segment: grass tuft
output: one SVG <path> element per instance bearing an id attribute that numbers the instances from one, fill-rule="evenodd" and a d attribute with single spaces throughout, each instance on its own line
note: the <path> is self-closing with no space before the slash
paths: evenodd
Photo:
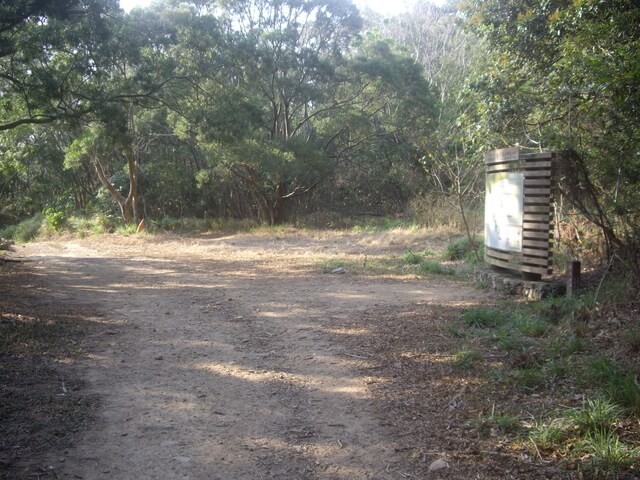
<path id="1" fill-rule="evenodd" d="M 599 356 L 592 360 L 588 366 L 587 379 L 598 385 L 602 393 L 613 402 L 624 408 L 629 414 L 640 415 L 640 388 L 633 373 L 626 372 L 621 369 L 609 359 L 603 356 Z"/>
<path id="2" fill-rule="evenodd" d="M 580 407 L 567 410 L 567 417 L 582 435 L 592 434 L 598 432 L 604 432 L 613 431 L 618 420 L 624 413 L 624 409 L 605 398 L 599 398 L 592 400 L 588 400 Z"/>
<path id="3" fill-rule="evenodd" d="M 442 275 L 453 275 L 457 272 L 455 269 L 449 266 L 443 264 L 439 262 L 428 260 L 423 260 L 419 265 L 420 271 L 425 274 Z"/>
<path id="4" fill-rule="evenodd" d="M 474 349 L 470 348 L 463 348 L 454 353 L 454 357 L 452 361 L 452 367 L 460 369 L 470 369 L 474 367 L 478 362 L 482 360 L 482 354 L 478 351 Z"/>
<path id="5" fill-rule="evenodd" d="M 411 251 L 407 251 L 403 256 L 402 260 L 405 264 L 414 265 L 419 265 L 424 259 L 423 255 Z"/>
<path id="6" fill-rule="evenodd" d="M 470 327 L 479 329 L 490 328 L 496 328 L 505 323 L 507 319 L 504 309 L 481 307 L 467 309 L 462 315 L 461 318 L 462 323 Z"/>
<path id="7" fill-rule="evenodd" d="M 576 451 L 586 457 L 582 462 L 583 468 L 587 471 L 595 478 L 600 478 L 604 479 L 613 478 L 621 478 L 621 474 L 640 464 L 640 448 L 636 447 L 631 447 L 622 441 L 618 435 L 612 431 L 604 431 L 598 430 L 590 433 L 578 443 Z"/>
<path id="8" fill-rule="evenodd" d="M 555 418 L 548 422 L 536 422 L 529 435 L 529 439 L 539 448 L 545 450 L 551 450 L 562 449 L 564 443 L 569 437 L 567 430 L 567 421 L 563 418 Z"/>
<path id="9" fill-rule="evenodd" d="M 480 415 L 477 421 L 477 429 L 480 437 L 485 437 L 494 436 L 497 434 L 513 434 L 519 432 L 522 428 L 522 423 L 520 417 L 514 414 L 506 412 L 500 412 L 496 411 L 495 404 L 492 407 L 491 412 L 487 415 Z"/>

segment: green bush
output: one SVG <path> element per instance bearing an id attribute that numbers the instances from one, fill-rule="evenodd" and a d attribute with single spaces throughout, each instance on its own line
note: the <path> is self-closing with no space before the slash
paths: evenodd
<path id="1" fill-rule="evenodd" d="M 43 214 L 46 220 L 48 226 L 54 231 L 59 231 L 65 223 L 66 219 L 66 215 L 64 211 L 53 207 L 50 207 L 43 210 Z"/>
<path id="2" fill-rule="evenodd" d="M 21 222 L 17 225 L 13 225 L 6 228 L 0 232 L 0 237 L 11 239 L 18 242 L 28 242 L 32 240 L 41 232 L 44 222 L 44 218 L 42 214 L 37 214 L 32 217 Z"/>

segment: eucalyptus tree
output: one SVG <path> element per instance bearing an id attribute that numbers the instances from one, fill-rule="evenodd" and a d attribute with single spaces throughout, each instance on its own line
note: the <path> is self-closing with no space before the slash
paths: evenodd
<path id="1" fill-rule="evenodd" d="M 367 208 L 373 213 L 384 213 L 400 210 L 419 188 L 424 179 L 419 161 L 421 154 L 417 145 L 433 133 L 436 100 L 433 92 L 424 78 L 422 68 L 397 49 L 393 42 L 382 40 L 374 33 L 367 33 L 363 38 L 354 44 L 349 55 L 349 62 L 344 72 L 350 80 L 341 85 L 339 92 L 344 97 L 352 96 L 354 101 L 317 124 L 318 131 L 325 140 L 325 149 L 338 164 L 337 176 L 331 190 L 336 200 Z"/>
<path id="2" fill-rule="evenodd" d="M 76 119 L 90 112 L 95 111 L 99 104 L 115 93 L 110 89 L 104 89 L 109 83 L 98 81 L 104 78 L 99 59 L 103 57 L 110 40 L 109 17 L 118 11 L 117 2 L 110 0 L 65 0 L 37 1 L 19 0 L 12 3 L 3 2 L 0 17 L 0 110 L 2 114 L 0 130 L 8 130 L 26 124 L 44 124 L 66 119 Z"/>
<path id="3" fill-rule="evenodd" d="M 137 207 L 138 187 L 135 116 L 138 111 L 167 104 L 165 91 L 177 82 L 173 60 L 167 54 L 172 38 L 163 25 L 153 24 L 153 19 L 138 15 L 124 15 L 114 0 L 63 0 L 57 1 L 19 1 L 8 7 L 4 2 L 0 33 L 0 131 L 6 132 L 3 148 L 9 151 L 20 147 L 20 143 L 11 141 L 13 131 L 16 139 L 25 134 L 23 130 L 33 125 L 33 136 L 47 142 L 36 126 L 49 124 L 58 132 L 67 132 L 67 145 L 51 144 L 50 149 L 67 149 L 67 164 L 76 168 L 70 172 L 71 177 L 88 164 L 93 166 L 100 182 L 111 194 L 120 207 L 125 221 L 132 222 L 141 218 L 141 211 Z M 111 180 L 125 163 L 130 185 L 123 191 L 119 191 Z"/>
<path id="4" fill-rule="evenodd" d="M 238 106 L 235 110 L 245 115 L 247 129 L 233 142 L 217 139 L 208 145 L 210 155 L 226 165 L 233 174 L 245 184 L 266 222 L 275 223 L 283 222 L 286 205 L 293 199 L 309 193 L 320 185 L 336 193 L 335 181 L 345 186 L 344 194 L 351 199 L 358 187 L 350 182 L 342 182 L 348 177 L 354 179 L 358 175 L 345 175 L 346 170 L 367 164 L 362 170 L 371 179 L 376 166 L 387 164 L 391 158 L 409 150 L 407 132 L 423 128 L 408 128 L 411 117 L 406 115 L 404 125 L 399 119 L 405 114 L 419 110 L 425 113 L 424 103 L 433 104 L 428 86 L 421 82 L 420 70 L 411 61 L 381 43 L 360 40 L 361 19 L 355 6 L 348 1 L 326 0 L 236 0 L 222 2 L 219 12 L 224 32 L 222 36 L 232 47 L 232 55 L 225 56 L 218 73 L 227 71 L 226 92 L 231 92 Z M 399 178 L 391 187 L 402 190 L 402 182 Z M 236 114 L 227 115 L 231 124 L 238 118 Z M 313 196 L 318 200 L 328 197 L 321 192 Z M 342 173 L 340 180 L 335 177 L 337 167 Z"/>
<path id="5" fill-rule="evenodd" d="M 143 203 L 140 194 L 140 159 L 148 140 L 141 135 L 138 119 L 145 111 L 163 108 L 171 108 L 177 97 L 170 92 L 180 92 L 184 86 L 183 81 L 177 71 L 177 63 L 171 56 L 171 49 L 175 41 L 173 25 L 158 21 L 154 16 L 138 11 L 129 15 L 115 14 L 109 23 L 110 37 L 93 59 L 98 73 L 88 81 L 96 92 L 93 98 L 94 108 L 73 125 L 78 132 L 77 137 L 67 148 L 67 165 L 72 169 L 87 162 L 94 166 L 99 181 L 118 205 L 125 223 L 139 222 L 144 216 Z M 124 166 L 129 185 L 119 187 L 113 183 L 112 177 Z"/>
<path id="6" fill-rule="evenodd" d="M 414 61 L 423 67 L 426 80 L 437 96 L 438 100 L 432 134 L 423 138 L 419 143 L 422 155 L 420 160 L 425 172 L 424 193 L 444 198 L 458 212 L 470 238 L 472 234 L 467 211 L 477 200 L 482 191 L 482 153 L 483 143 L 479 137 L 485 133 L 477 128 L 475 111 L 476 103 L 475 93 L 466 86 L 482 68 L 484 49 L 477 36 L 464 29 L 461 24 L 462 17 L 456 5 L 451 2 L 440 7 L 424 0 L 414 3 L 410 12 L 399 15 L 376 26 L 380 34 L 391 38 L 407 51 Z"/>
<path id="7" fill-rule="evenodd" d="M 236 78 L 245 95 L 259 112 L 259 123 L 248 140 L 224 152 L 230 171 L 245 183 L 259 206 L 264 220 L 270 223 L 283 222 L 284 208 L 287 202 L 312 190 L 332 169 L 332 162 L 324 150 L 314 126 L 322 118 L 352 102 L 352 97 L 341 97 L 335 94 L 347 79 L 338 72 L 344 61 L 344 54 L 362 24 L 356 8 L 350 1 L 320 0 L 233 0 L 220 2 L 226 35 L 233 41 Z"/>

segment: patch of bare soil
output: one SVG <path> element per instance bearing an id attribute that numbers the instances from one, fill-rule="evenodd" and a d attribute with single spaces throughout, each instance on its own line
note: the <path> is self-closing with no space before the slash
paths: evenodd
<path id="1" fill-rule="evenodd" d="M 483 357 L 472 367 L 461 367 L 456 364 L 456 353 L 461 350 L 461 341 L 448 330 L 462 312 L 462 306 L 440 300 L 398 309 L 378 308 L 370 311 L 352 323 L 350 328 L 361 333 L 367 340 L 351 339 L 350 344 L 368 361 L 361 369 L 371 375 L 370 387 L 377 401 L 377 410 L 386 412 L 385 421 L 400 440 L 397 448 L 413 460 L 414 472 L 420 478 L 447 478 L 518 479 L 569 478 L 556 464 L 537 456 L 531 444 L 513 442 L 515 426 L 491 420 L 501 415 L 521 412 L 525 405 L 533 412 L 543 411 L 551 399 L 537 395 L 524 395 L 509 387 L 498 388 L 485 382 L 487 372 L 502 361 L 503 355 L 495 351 L 482 351 L 482 344 L 467 337 L 463 342 Z M 431 472 L 435 461 L 447 467 Z"/>
<path id="2" fill-rule="evenodd" d="M 31 271 L 28 263 L 5 262 L 0 260 L 0 478 L 7 479 L 36 478 L 56 478 L 44 457 L 54 450 L 62 452 L 73 445 L 74 435 L 86 428 L 99 404 L 99 399 L 88 391 L 84 380 L 71 365 L 83 355 L 82 340 L 99 330 L 92 325 L 91 310 L 57 302 L 47 287 L 45 282 Z"/>
<path id="3" fill-rule="evenodd" d="M 3 274 L 3 318 L 22 313 L 15 307 L 22 302 L 32 308 L 53 309 L 30 312 L 32 318 L 72 317 L 86 327 L 70 336 L 83 347 L 81 354 L 33 355 L 22 373 L 12 366 L 21 355 L 2 356 L 3 405 L 16 405 L 4 415 L 0 470 L 6 478 L 73 478 L 96 479 L 237 479 L 560 478 L 555 467 L 531 455 L 528 449 L 511 447 L 492 426 L 479 429 L 478 420 L 494 403 L 520 401 L 511 391 L 489 391 L 477 371 L 454 371 L 450 361 L 459 341 L 447 331 L 448 322 L 465 307 L 493 301 L 489 295 L 457 280 L 419 279 L 402 273 L 379 275 L 362 273 L 327 274 L 321 265 L 337 259 L 361 263 L 443 243 L 425 234 L 386 236 L 291 231 L 275 235 L 245 234 L 223 237 L 99 237 L 70 242 L 46 242 L 17 247 L 20 256 L 30 259 L 31 275 L 13 277 Z M 17 436 L 31 421 L 19 419 L 18 410 L 27 406 L 31 393 L 37 398 L 27 418 L 53 418 L 51 425 Z M 486 351 L 485 362 L 500 362 L 500 357 Z M 46 367 L 28 380 L 41 360 Z M 64 441 L 55 432 L 60 425 Z M 96 407 L 95 417 L 86 416 Z"/>

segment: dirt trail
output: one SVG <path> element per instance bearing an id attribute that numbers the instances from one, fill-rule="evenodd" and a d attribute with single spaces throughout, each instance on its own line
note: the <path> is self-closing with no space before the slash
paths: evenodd
<path id="1" fill-rule="evenodd" d="M 459 283 L 401 278 L 327 274 L 322 271 L 320 259 L 341 258 L 365 259 L 390 251 L 358 238 L 315 237 L 307 233 L 277 237 L 253 235 L 201 239 L 107 238 L 62 243 L 35 243 L 20 250 L 51 283 L 52 293 L 58 301 L 92 305 L 98 313 L 98 320 L 111 325 L 93 343 L 88 364 L 81 366 L 92 392 L 104 398 L 99 422 L 79 440 L 77 448 L 67 452 L 56 467 L 59 478 L 110 479 L 396 479 L 411 474 L 411 468 L 385 425 L 384 412 L 376 411 L 366 385 L 372 379 L 361 374 L 369 361 L 365 353 L 348 350 L 339 337 L 360 334 L 343 326 L 344 320 L 376 305 L 395 306 L 433 300 L 459 302 L 476 299 L 480 293 Z M 391 248 L 401 252 L 403 244 Z"/>

